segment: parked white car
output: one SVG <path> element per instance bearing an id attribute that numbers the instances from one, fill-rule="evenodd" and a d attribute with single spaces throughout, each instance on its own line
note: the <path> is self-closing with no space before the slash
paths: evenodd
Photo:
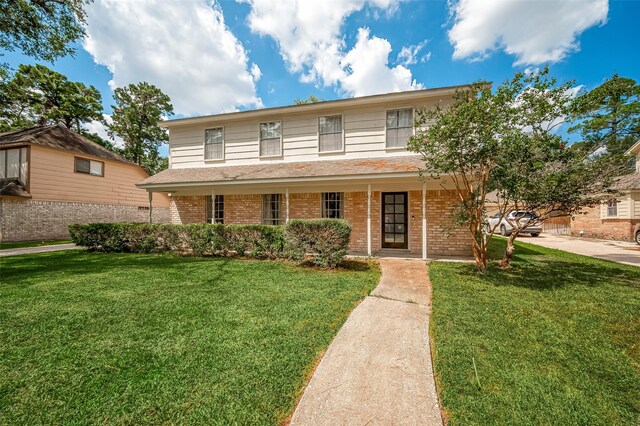
<path id="1" fill-rule="evenodd" d="M 494 229 L 503 236 L 507 236 L 511 234 L 515 228 L 525 226 L 531 219 L 536 217 L 534 213 L 523 211 L 517 211 L 511 211 L 500 220 L 500 214 L 498 213 L 488 219 L 488 224 L 489 230 Z M 526 226 L 520 233 L 529 234 L 533 237 L 539 236 L 542 231 L 542 224 L 537 224 L 530 226 Z"/>

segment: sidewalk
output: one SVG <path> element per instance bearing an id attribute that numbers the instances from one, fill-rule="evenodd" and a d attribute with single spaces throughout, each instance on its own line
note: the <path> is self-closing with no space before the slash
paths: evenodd
<path id="1" fill-rule="evenodd" d="M 61 244 L 45 246 L 36 247 L 20 248 L 8 249 L 0 250 L 0 257 L 16 256 L 20 255 L 59 251 L 68 250 L 78 248 L 74 243 L 69 243 L 65 244 Z"/>
<path id="2" fill-rule="evenodd" d="M 569 252 L 636 266 L 640 266 L 640 246 L 631 242 L 582 238 L 542 233 L 539 237 L 518 236 L 518 240 L 524 242 L 538 245 L 549 248 L 557 249 Z"/>
<path id="3" fill-rule="evenodd" d="M 424 260 L 381 259 L 382 279 L 377 288 L 352 313 L 326 352 L 305 391 L 291 421 L 292 425 L 442 425 L 431 362 L 429 343 L 430 285 Z"/>

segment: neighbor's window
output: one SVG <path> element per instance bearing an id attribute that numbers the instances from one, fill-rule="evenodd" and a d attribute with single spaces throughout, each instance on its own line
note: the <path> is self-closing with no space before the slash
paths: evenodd
<path id="1" fill-rule="evenodd" d="M 224 158 L 224 129 L 221 127 L 217 128 L 205 129 L 205 160 L 215 160 Z"/>
<path id="2" fill-rule="evenodd" d="M 275 121 L 277 122 L 272 122 L 260 123 L 260 156 L 277 156 L 281 155 L 281 122 Z"/>
<path id="3" fill-rule="evenodd" d="M 322 218 L 328 218 L 339 219 L 343 218 L 343 201 L 344 197 L 342 192 L 326 192 L 322 194 Z"/>
<path id="4" fill-rule="evenodd" d="M 84 173 L 89 174 L 95 176 L 104 176 L 104 163 L 99 161 L 90 160 L 81 158 L 75 158 L 75 171 L 79 173 Z"/>
<path id="5" fill-rule="evenodd" d="M 413 134 L 413 109 L 402 109 L 400 110 L 395 110 L 387 111 L 386 116 L 386 148 L 406 147 L 409 139 Z"/>
<path id="6" fill-rule="evenodd" d="M 224 195 L 217 195 L 213 196 L 206 196 L 206 223 L 224 223 Z"/>
<path id="7" fill-rule="evenodd" d="M 263 194 L 262 211 L 262 223 L 268 225 L 279 225 L 281 222 L 281 194 Z"/>
<path id="8" fill-rule="evenodd" d="M 343 140 L 342 115 L 336 115 L 334 116 L 325 116 L 319 117 L 319 152 L 341 151 L 343 148 Z"/>
<path id="9" fill-rule="evenodd" d="M 25 186 L 27 185 L 28 153 L 26 146 L 21 148 L 16 148 L 0 150 L 0 179 L 15 179 Z"/>
<path id="10" fill-rule="evenodd" d="M 612 200 L 608 202 L 607 207 L 607 216 L 610 217 L 617 217 L 618 215 L 618 201 L 616 200 Z"/>

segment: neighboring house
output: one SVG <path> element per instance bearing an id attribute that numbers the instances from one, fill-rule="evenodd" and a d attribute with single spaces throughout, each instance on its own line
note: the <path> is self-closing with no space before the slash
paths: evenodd
<path id="1" fill-rule="evenodd" d="M 621 194 L 618 198 L 592 208 L 585 209 L 585 213 L 574 216 L 571 226 L 572 235 L 615 240 L 633 241 L 640 225 L 640 141 L 627 150 L 627 154 L 636 156 L 636 172 L 618 178 L 614 186 Z"/>
<path id="2" fill-rule="evenodd" d="M 148 177 L 147 173 L 139 166 L 63 126 L 46 126 L 11 132 L 0 133 L 0 241 L 13 241 L 55 239 L 68 237 L 68 225 L 74 223 L 101 222 L 146 222 L 152 212 L 154 222 L 167 222 L 169 202 L 166 194 L 158 194 L 154 197 L 151 211 L 148 193 L 136 187 L 136 183 Z"/>
<path id="3" fill-rule="evenodd" d="M 170 165 L 168 169 L 141 182 L 138 186 L 149 191 L 169 192 L 171 223 L 223 222 L 229 224 L 283 224 L 290 218 L 344 218 L 352 224 L 351 252 L 373 255 L 381 251 L 417 256 L 470 255 L 471 247 L 468 231 L 454 226 L 451 207 L 458 201 L 449 179 L 421 179 L 419 169 L 425 167 L 420 155 L 406 151 L 407 140 L 414 132 L 414 115 L 417 108 L 450 104 L 457 87 L 450 87 L 388 94 L 165 121 L 159 125 L 169 129 Z"/>

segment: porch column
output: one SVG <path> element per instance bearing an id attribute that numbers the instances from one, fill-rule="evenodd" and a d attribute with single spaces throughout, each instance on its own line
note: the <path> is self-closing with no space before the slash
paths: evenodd
<path id="1" fill-rule="evenodd" d="M 211 209 L 212 215 L 210 224 L 211 223 L 215 223 L 215 191 L 213 188 L 211 191 Z M 206 215 L 206 210 L 205 213 Z"/>
<path id="2" fill-rule="evenodd" d="M 289 191 L 288 186 L 285 191 L 285 203 L 286 219 L 286 223 L 288 223 L 289 219 Z"/>
<path id="3" fill-rule="evenodd" d="M 423 183 L 422 188 L 422 256 L 423 260 L 427 260 L 427 233 L 426 210 L 426 183 Z"/>
<path id="4" fill-rule="evenodd" d="M 152 206 L 153 192 L 149 191 L 148 193 L 149 203 L 149 223 L 152 223 L 152 212 L 153 208 Z"/>
<path id="5" fill-rule="evenodd" d="M 367 210 L 367 252 L 368 256 L 372 256 L 372 251 L 371 228 L 371 186 L 369 183 L 368 187 Z"/>

